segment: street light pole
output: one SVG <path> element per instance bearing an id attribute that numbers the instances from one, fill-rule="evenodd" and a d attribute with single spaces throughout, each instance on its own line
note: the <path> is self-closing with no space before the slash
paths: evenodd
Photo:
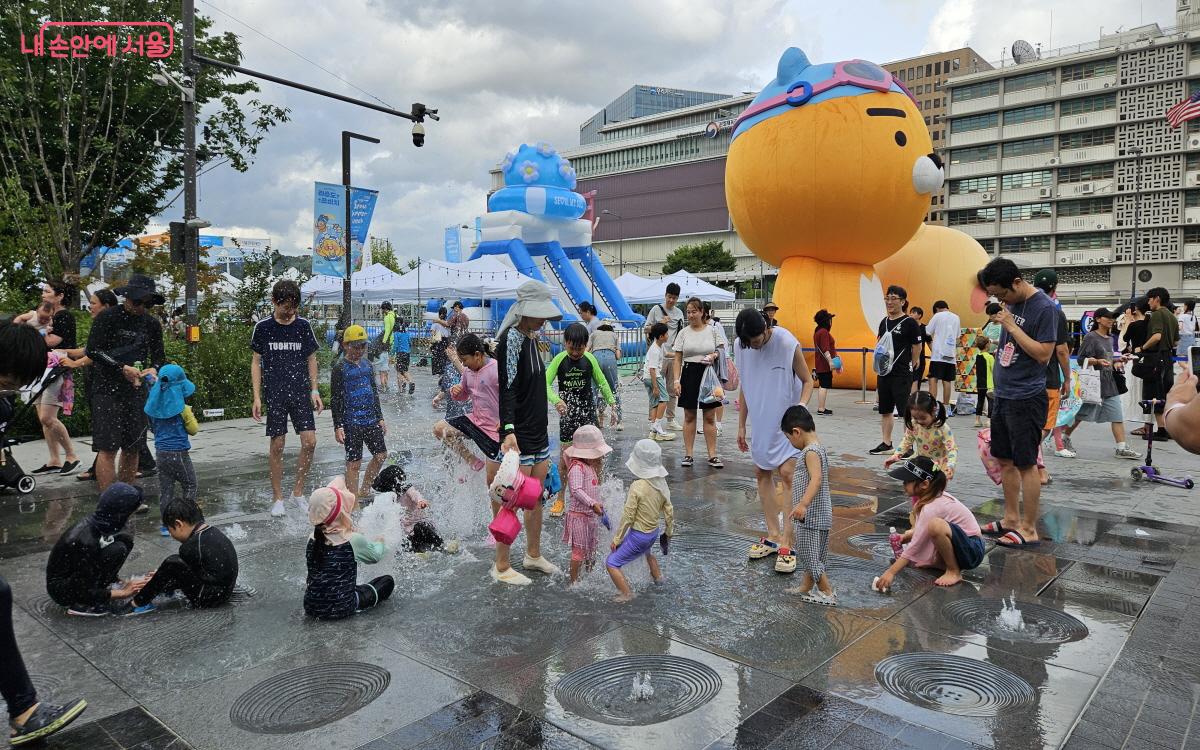
<path id="1" fill-rule="evenodd" d="M 197 217 L 197 172 L 194 87 L 198 71 L 194 57 L 194 0 L 182 0 L 182 61 L 185 80 L 184 85 L 191 88 L 183 92 L 184 154 L 184 225 L 185 297 L 186 340 L 191 347 L 198 339 L 198 303 L 197 274 L 199 249 L 193 226 Z"/>
<path id="2" fill-rule="evenodd" d="M 623 275 L 623 216 L 620 214 L 607 209 L 603 209 L 602 214 L 616 216 L 618 220 L 619 246 L 619 275 Z"/>
<path id="3" fill-rule="evenodd" d="M 343 230 L 343 235 L 345 239 L 345 271 L 343 281 L 343 308 L 339 320 L 338 330 L 343 330 L 350 325 L 351 317 L 351 304 L 352 288 L 351 284 L 352 264 L 351 199 L 351 177 L 350 144 L 351 138 L 377 144 L 381 142 L 378 138 L 342 130 L 342 180 L 344 188 L 345 214 Z"/>
<path id="4" fill-rule="evenodd" d="M 1135 196 L 1132 266 L 1131 287 L 1131 300 L 1136 298 L 1137 277 L 1138 269 L 1139 244 L 1141 197 L 1142 163 L 1143 148 L 1133 147 L 1127 151 L 1136 156 L 1135 169 Z"/>

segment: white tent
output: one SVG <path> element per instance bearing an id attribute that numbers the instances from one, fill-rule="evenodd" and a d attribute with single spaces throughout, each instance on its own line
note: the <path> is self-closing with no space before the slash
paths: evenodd
<path id="1" fill-rule="evenodd" d="M 492 254 L 461 263 L 427 260 L 421 261 L 416 269 L 411 270 L 399 279 L 393 300 L 418 302 L 430 298 L 474 298 L 515 299 L 517 287 L 532 279 L 517 272 L 509 260 Z"/>
<path id="2" fill-rule="evenodd" d="M 379 302 L 395 299 L 394 290 L 402 277 L 381 264 L 376 263 L 351 275 L 352 299 L 361 302 Z M 318 303 L 337 303 L 342 301 L 343 278 L 319 275 L 311 278 L 301 288 L 303 299 Z"/>
<path id="3" fill-rule="evenodd" d="M 657 279 L 644 279 L 629 273 L 624 274 L 615 281 L 630 304 L 650 304 L 662 302 L 666 286 L 673 281 L 681 287 L 680 299 L 685 300 L 691 297 L 696 297 L 708 302 L 732 302 L 735 298 L 734 292 L 722 289 L 685 270 L 681 270 Z"/>

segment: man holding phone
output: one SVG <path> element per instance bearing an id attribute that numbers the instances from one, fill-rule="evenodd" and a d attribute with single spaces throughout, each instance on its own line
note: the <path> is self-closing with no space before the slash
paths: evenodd
<path id="1" fill-rule="evenodd" d="M 1169 292 L 1164 287 L 1156 287 L 1149 290 L 1146 294 L 1151 313 L 1148 317 L 1147 339 L 1141 348 L 1133 352 L 1143 354 L 1144 360 L 1153 368 L 1152 375 L 1144 381 L 1143 399 L 1155 399 L 1159 401 L 1154 410 L 1158 428 L 1153 440 L 1165 441 L 1170 439 L 1163 413 L 1163 403 L 1174 382 L 1174 354 L 1178 337 L 1179 323 L 1171 308 Z"/>
<path id="2" fill-rule="evenodd" d="M 996 542 L 1001 546 L 1019 548 L 1039 545 L 1036 527 L 1041 486 L 1036 468 L 1038 449 L 1047 412 L 1046 368 L 1055 350 L 1058 336 L 1058 319 L 1056 305 L 1046 294 L 1024 280 L 1014 262 L 1006 258 L 994 258 L 979 274 L 979 283 L 1004 306 L 990 304 L 987 311 L 991 320 L 1001 326 L 994 377 L 995 399 L 991 428 L 991 454 L 1001 465 L 1005 507 L 1003 519 L 983 526 L 983 533 L 1001 537 Z"/>
<path id="3" fill-rule="evenodd" d="M 1194 454 L 1200 454 L 1200 396 L 1197 392 L 1200 387 L 1200 346 L 1191 346 L 1188 350 L 1188 367 L 1177 379 L 1174 386 L 1167 395 L 1165 408 L 1162 416 L 1171 436 L 1179 446 Z"/>

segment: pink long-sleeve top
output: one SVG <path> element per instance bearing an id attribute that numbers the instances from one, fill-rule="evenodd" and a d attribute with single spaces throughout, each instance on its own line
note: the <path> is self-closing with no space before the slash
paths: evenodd
<path id="1" fill-rule="evenodd" d="M 499 441 L 499 395 L 497 362 L 489 358 L 486 364 L 478 372 L 464 366 L 461 379 L 462 391 L 454 400 L 463 401 L 472 400 L 472 411 L 467 415 L 471 422 L 493 439 Z"/>

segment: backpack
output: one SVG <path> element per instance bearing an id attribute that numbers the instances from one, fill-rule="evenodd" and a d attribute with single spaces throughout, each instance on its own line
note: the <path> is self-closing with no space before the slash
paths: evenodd
<path id="1" fill-rule="evenodd" d="M 904 322 L 904 316 L 897 321 L 896 325 L 889 329 L 885 325 L 885 332 L 879 338 L 874 350 L 873 363 L 874 372 L 879 376 L 887 376 L 893 368 L 896 360 L 893 336 L 895 332 Z"/>

